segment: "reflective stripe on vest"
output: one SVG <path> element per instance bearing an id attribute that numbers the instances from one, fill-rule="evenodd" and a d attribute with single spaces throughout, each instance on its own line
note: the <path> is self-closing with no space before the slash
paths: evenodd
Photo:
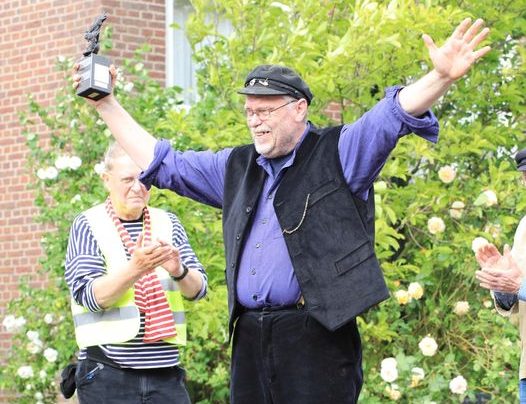
<path id="1" fill-rule="evenodd" d="M 140 314 L 134 300 L 134 289 L 130 287 L 111 308 L 97 312 L 92 312 L 77 304 L 74 299 L 71 299 L 71 306 L 75 328 L 77 344 L 81 348 L 94 345 L 121 343 L 133 339 L 139 331 L 140 325 Z M 107 272 L 124 265 L 128 262 L 126 253 L 118 233 L 113 223 L 106 213 L 104 204 L 100 204 L 84 212 L 93 234 L 105 259 Z M 177 284 L 163 268 L 157 267 L 155 271 L 163 288 L 176 324 L 175 328 L 177 336 L 163 340 L 172 344 L 186 345 L 186 329 L 183 299 Z M 159 209 L 148 207 L 151 218 L 152 239 L 172 240 L 172 223 L 167 213 Z"/>

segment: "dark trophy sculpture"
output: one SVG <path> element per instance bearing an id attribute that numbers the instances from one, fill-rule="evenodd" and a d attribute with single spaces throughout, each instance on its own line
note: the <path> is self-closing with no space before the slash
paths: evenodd
<path id="1" fill-rule="evenodd" d="M 78 73 L 81 78 L 77 90 L 77 95 L 94 100 L 98 100 L 110 94 L 111 90 L 111 76 L 109 71 L 110 61 L 106 58 L 97 54 L 99 50 L 99 34 L 103 23 L 107 17 L 105 11 L 102 15 L 98 16 L 94 22 L 85 33 L 84 37 L 88 42 L 88 46 L 83 54 L 83 58 L 80 60 Z"/>

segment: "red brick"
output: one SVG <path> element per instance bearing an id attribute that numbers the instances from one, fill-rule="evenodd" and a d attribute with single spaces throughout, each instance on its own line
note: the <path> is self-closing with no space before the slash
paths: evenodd
<path id="1" fill-rule="evenodd" d="M 55 93 L 64 83 L 63 73 L 55 72 L 56 59 L 59 55 L 68 56 L 80 55 L 87 45 L 82 35 L 102 9 L 107 10 L 110 16 L 108 23 L 112 25 L 114 34 L 111 56 L 116 65 L 121 63 L 123 58 L 133 56 L 133 50 L 144 42 L 155 39 L 151 55 L 146 56 L 145 65 L 158 80 L 164 81 L 164 0 L 87 0 L 76 2 L 69 0 L 3 0 L 0 4 L 0 35 L 3 39 L 0 51 L 0 133 L 0 154 L 4 158 L 0 164 L 0 180 L 3 187 L 9 188 L 10 192 L 0 194 L 0 224 L 5 231 L 0 234 L 0 321 L 5 316 L 8 302 L 17 296 L 20 276 L 31 274 L 35 286 L 44 286 L 47 280 L 37 273 L 42 252 L 40 242 L 42 232 L 50 229 L 34 223 L 34 217 L 37 213 L 33 203 L 34 195 L 27 188 L 28 182 L 35 177 L 26 166 L 27 149 L 18 116 L 20 112 L 27 111 L 27 94 L 34 93 L 36 101 L 48 106 L 53 104 Z M 10 335 L 0 330 L 0 358 L 6 358 L 10 343 Z M 49 141 L 46 136 L 47 130 L 43 124 L 38 123 L 31 129 L 43 137 L 42 146 L 46 147 Z M 12 402 L 13 396 L 0 391 L 0 402 Z"/>

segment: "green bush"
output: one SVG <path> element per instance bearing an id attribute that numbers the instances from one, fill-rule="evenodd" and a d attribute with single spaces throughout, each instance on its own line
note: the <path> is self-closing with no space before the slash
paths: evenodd
<path id="1" fill-rule="evenodd" d="M 342 122 L 352 122 L 377 102 L 386 86 L 409 83 L 429 70 L 428 54 L 419 36 L 426 31 L 440 44 L 464 16 L 483 17 L 491 28 L 492 52 L 476 65 L 465 79 L 458 81 L 434 109 L 441 123 L 440 142 L 435 146 L 412 135 L 401 140 L 376 182 L 376 250 L 394 297 L 358 318 L 363 339 L 365 383 L 360 401 L 368 404 L 396 400 L 419 403 L 473 401 L 477 393 L 488 393 L 496 403 L 514 401 L 517 393 L 519 347 L 516 327 L 494 313 L 488 293 L 477 287 L 471 241 L 480 236 L 500 246 L 512 242 L 514 230 L 526 205 L 526 192 L 521 192 L 511 154 L 525 145 L 524 70 L 525 0 L 472 2 L 360 1 L 291 0 L 283 1 L 194 0 L 195 16 L 187 29 L 200 67 L 198 74 L 200 100 L 187 111 L 179 106 L 178 89 L 161 87 L 147 76 L 138 50 L 137 57 L 125 63 L 115 91 L 123 106 L 156 137 L 169 138 L 178 149 L 216 149 L 250 141 L 242 112 L 243 98 L 234 92 L 254 64 L 281 63 L 299 70 L 315 94 L 309 118 L 318 125 L 331 124 L 324 112 L 331 101 L 342 107 Z M 20 403 L 40 401 L 54 403 L 55 388 L 50 381 L 75 354 L 67 291 L 63 279 L 63 265 L 69 225 L 76 214 L 102 200 L 104 193 L 94 169 L 111 137 L 94 110 L 72 93 L 67 82 L 50 110 L 31 100 L 29 113 L 22 115 L 28 143 L 40 222 L 53 228 L 42 238 L 45 254 L 40 265 L 52 282 L 44 291 L 22 286 L 21 297 L 9 304 L 7 325 L 16 328 L 16 319 L 26 319 L 15 334 L 12 353 L 2 372 L 0 387 L 18 391 Z M 227 402 L 229 373 L 226 297 L 224 282 L 220 212 L 166 192 L 155 191 L 152 204 L 172 210 L 181 218 L 196 252 L 210 274 L 210 297 L 189 307 L 189 344 L 183 351 L 183 364 L 188 369 L 189 388 L 196 403 L 222 403 Z M 77 156 L 83 161 L 77 169 L 46 170 L 62 155 Z M 232 22 L 233 35 L 225 36 L 218 33 L 214 13 Z M 45 148 L 35 128 L 41 120 L 52 135 Z M 451 391 L 450 382 L 461 375 L 468 384 L 465 393 L 460 381 L 456 394 Z M 68 75 L 70 61 L 60 60 L 58 66 Z M 27 377 L 30 364 L 34 376 Z"/>

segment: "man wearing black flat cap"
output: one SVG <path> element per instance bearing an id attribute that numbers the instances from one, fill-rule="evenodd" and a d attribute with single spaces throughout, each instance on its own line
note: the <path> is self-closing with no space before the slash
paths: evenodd
<path id="1" fill-rule="evenodd" d="M 489 33 L 480 19 L 473 23 L 466 18 L 439 49 L 428 35 L 423 37 L 435 69 L 405 88 L 395 87 L 387 89 L 385 98 L 353 124 L 319 129 L 307 120 L 308 107 L 313 98 L 310 88 L 294 70 L 280 65 L 260 65 L 251 71 L 239 93 L 246 96 L 244 109 L 253 144 L 212 152 L 177 152 L 164 140 L 158 141 L 134 122 L 111 95 L 92 103 L 116 138 L 144 171 L 140 179 L 146 184 L 169 189 L 203 203 L 223 209 L 223 226 L 226 261 L 226 278 L 229 294 L 230 331 L 233 336 L 231 398 L 233 404 L 264 404 L 356 403 L 362 386 L 361 345 L 355 317 L 389 296 L 373 247 L 374 225 L 372 184 L 399 138 L 412 132 L 435 143 L 438 136 L 438 121 L 429 109 L 490 47 L 476 49 Z"/>
<path id="2" fill-rule="evenodd" d="M 515 233 L 513 247 L 505 246 L 502 256 L 494 244 L 487 244 L 476 251 L 476 257 L 481 269 L 476 272 L 476 276 L 483 288 L 490 290 L 495 304 L 496 311 L 501 315 L 507 317 L 518 317 L 521 340 L 521 356 L 519 372 L 519 389 L 520 403 L 526 403 L 526 288 L 526 216 L 521 219 Z M 521 172 L 522 180 L 526 180 L 526 148 L 516 154 L 515 158 L 517 169 Z"/>

